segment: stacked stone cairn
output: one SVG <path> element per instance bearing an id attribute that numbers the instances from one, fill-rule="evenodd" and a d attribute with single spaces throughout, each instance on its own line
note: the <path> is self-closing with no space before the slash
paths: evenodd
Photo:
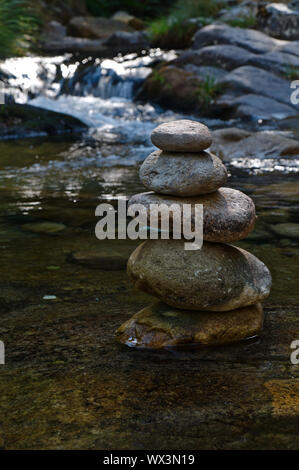
<path id="1" fill-rule="evenodd" d="M 269 294 L 271 285 L 271 275 L 266 266 L 252 254 L 230 244 L 244 238 L 254 227 L 256 217 L 254 203 L 248 196 L 238 190 L 222 187 L 227 179 L 227 171 L 221 160 L 206 149 L 212 144 L 212 135 L 206 126 L 196 121 L 182 120 L 161 124 L 152 133 L 152 141 L 159 149 L 147 156 L 140 169 L 140 179 L 150 192 L 135 195 L 129 201 L 129 205 L 142 204 L 148 209 L 150 204 L 197 204 L 203 204 L 203 244 L 200 250 L 184 250 L 185 240 L 169 239 L 145 240 L 131 255 L 128 262 L 128 275 L 137 288 L 159 298 L 158 302 L 141 310 L 122 325 L 115 333 L 118 341 L 129 346 L 145 348 L 161 348 L 185 345 L 214 346 L 237 342 L 259 335 L 263 325 L 263 311 L 261 303 Z"/>

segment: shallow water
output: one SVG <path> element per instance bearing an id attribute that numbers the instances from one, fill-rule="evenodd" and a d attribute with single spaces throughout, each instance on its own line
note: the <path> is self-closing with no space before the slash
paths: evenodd
<path id="1" fill-rule="evenodd" d="M 139 242 L 112 240 L 99 242 L 95 236 L 95 208 L 103 200 L 115 201 L 118 196 L 128 196 L 144 190 L 138 179 L 138 165 L 153 148 L 148 136 L 159 121 L 177 118 L 177 114 L 146 104 L 134 104 L 131 99 L 121 97 L 61 96 L 54 100 L 47 94 L 32 99 L 33 104 L 67 112 L 82 118 L 90 127 L 86 135 L 52 137 L 0 142 L 0 244 L 1 254 L 0 305 L 2 313 L 0 337 L 6 343 L 6 367 L 1 369 L 2 425 L 0 448 L 15 448 L 173 449 L 218 448 L 295 448 L 298 384 L 295 379 L 298 366 L 291 366 L 289 359 L 291 341 L 298 336 L 298 311 L 299 293 L 297 283 L 299 245 L 294 238 L 276 236 L 270 226 L 281 223 L 298 222 L 298 184 L 290 161 L 284 164 L 259 158 L 254 162 L 234 162 L 229 166 L 230 178 L 227 185 L 242 190 L 254 199 L 259 217 L 255 231 L 238 244 L 252 252 L 267 264 L 273 276 L 273 288 L 265 305 L 266 317 L 263 336 L 254 342 L 212 350 L 167 351 L 155 353 L 130 350 L 116 344 L 113 336 L 116 328 L 131 315 L 153 300 L 150 296 L 133 290 L 124 270 L 106 271 L 69 263 L 69 253 L 98 250 L 104 255 L 115 251 L 126 259 Z M 45 221 L 65 225 L 55 234 L 27 232 L 26 224 Z M 223 126 L 220 121 L 208 121 L 213 128 Z"/>

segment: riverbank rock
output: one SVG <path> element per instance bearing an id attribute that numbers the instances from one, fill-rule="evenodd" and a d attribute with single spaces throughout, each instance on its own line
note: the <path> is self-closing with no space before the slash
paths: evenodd
<path id="1" fill-rule="evenodd" d="M 276 38 L 291 40 L 299 40 L 299 11 L 290 7 L 292 6 L 281 3 L 264 4 L 259 5 L 257 15 L 257 24 L 260 29 L 267 34 Z"/>
<path id="2" fill-rule="evenodd" d="M 213 311 L 226 311 L 255 304 L 263 300 L 269 295 L 271 283 L 271 274 L 265 265 L 253 255 L 246 251 L 230 245 L 210 243 L 204 243 L 200 250 L 192 251 L 184 250 L 184 240 L 148 240 L 137 247 L 130 257 L 128 263 L 128 274 L 136 287 L 157 297 L 171 306 L 182 309 Z"/>
<path id="3" fill-rule="evenodd" d="M 213 24 L 204 27 L 195 34 L 193 42 L 193 48 L 198 49 L 206 46 L 218 44 L 229 44 L 243 48 L 257 54 L 261 54 L 272 51 L 274 49 L 284 45 L 285 42 L 268 36 L 262 32 L 256 30 L 225 25 L 217 24 Z"/>
<path id="4" fill-rule="evenodd" d="M 103 39 L 118 31 L 123 31 L 132 32 L 135 30 L 127 24 L 123 22 L 110 19 L 104 17 L 80 16 L 75 16 L 69 21 L 67 29 L 68 35 L 78 37 L 89 39 Z"/>
<path id="5" fill-rule="evenodd" d="M 251 306 L 224 312 L 217 312 L 209 313 L 201 311 L 196 312 L 183 310 L 178 310 L 159 302 L 140 311 L 118 328 L 116 332 L 116 337 L 119 342 L 131 347 L 158 349 L 167 347 L 186 346 L 217 346 L 236 342 L 259 335 L 263 325 L 263 311 L 260 303 Z"/>
<path id="6" fill-rule="evenodd" d="M 212 142 L 211 133 L 207 126 L 199 122 L 185 119 L 186 120 L 175 120 L 177 121 L 163 123 L 154 129 L 151 135 L 152 143 L 159 148 L 168 152 L 200 152 L 210 146 Z"/>
<path id="7" fill-rule="evenodd" d="M 227 74 L 220 82 L 225 88 L 225 91 L 231 91 L 235 94 L 243 94 L 247 93 L 258 94 L 268 97 L 291 107 L 293 106 L 290 100 L 290 82 L 287 80 L 276 75 L 271 72 L 263 70 L 253 66 L 247 65 L 238 68 Z M 296 109 L 295 104 L 294 107 Z"/>
<path id="8" fill-rule="evenodd" d="M 42 135 L 44 136 L 72 132 L 81 132 L 88 127 L 78 119 L 69 115 L 64 114 L 25 104 L 5 104 L 0 114 L 0 139 L 9 139 L 24 138 Z"/>
<path id="9" fill-rule="evenodd" d="M 208 152 L 204 151 L 200 153 L 176 153 L 164 152 L 159 150 L 152 153 L 146 158 L 141 167 L 139 173 L 141 181 L 147 189 L 159 193 L 180 196 L 195 196 L 212 192 L 224 185 L 227 179 L 227 170 L 218 157 Z"/>
<path id="10" fill-rule="evenodd" d="M 234 128 L 228 128 L 212 131 L 213 143 L 210 149 L 214 153 L 220 158 L 227 162 L 237 159 L 243 159 L 247 157 L 257 158 L 273 158 L 297 155 L 299 155 L 299 142 L 284 136 L 282 133 L 270 131 L 250 132 L 242 129 Z"/>
<path id="11" fill-rule="evenodd" d="M 125 23 L 127 25 L 135 30 L 139 31 L 145 29 L 145 25 L 143 21 L 140 19 L 135 17 L 124 11 L 118 11 L 110 18 L 116 21 Z"/>
<path id="12" fill-rule="evenodd" d="M 130 198 L 129 205 L 138 204 L 144 205 L 149 213 L 150 204 L 165 204 L 169 206 L 176 204 L 182 209 L 183 204 L 189 204 L 192 206 L 191 217 L 191 229 L 194 230 L 194 208 L 195 204 L 203 204 L 203 239 L 207 241 L 229 243 L 243 239 L 254 227 L 256 218 L 254 202 L 249 197 L 240 191 L 229 188 L 221 188 L 214 192 L 194 197 L 182 197 L 178 198 L 170 196 L 157 194 L 153 192 L 140 193 Z M 172 224 L 172 214 L 170 211 L 170 221 Z"/>

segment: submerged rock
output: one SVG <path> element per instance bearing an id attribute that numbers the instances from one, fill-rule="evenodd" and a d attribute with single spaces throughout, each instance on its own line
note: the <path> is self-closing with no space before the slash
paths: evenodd
<path id="1" fill-rule="evenodd" d="M 218 157 L 208 152 L 204 151 L 200 153 L 170 153 L 159 150 L 152 153 L 146 158 L 141 167 L 139 172 L 141 181 L 147 189 L 160 193 L 179 196 L 194 196 L 213 192 L 225 183 L 227 179 L 227 170 Z"/>
<path id="2" fill-rule="evenodd" d="M 162 150 L 169 152 L 200 152 L 210 146 L 212 142 L 211 133 L 208 128 L 208 127 L 201 123 L 193 120 L 184 119 L 163 123 L 161 124 L 153 130 L 151 137 L 152 143 Z"/>
<path id="3" fill-rule="evenodd" d="M 249 232 L 253 230 L 256 218 L 254 204 L 250 197 L 239 191 L 229 188 L 221 188 L 212 193 L 200 195 L 195 197 L 182 197 L 178 198 L 171 196 L 163 195 L 159 195 L 153 192 L 141 193 L 130 198 L 129 202 L 129 206 L 135 204 L 141 204 L 145 206 L 148 212 L 148 223 L 150 223 L 149 214 L 150 204 L 165 204 L 169 206 L 176 204 L 182 209 L 182 204 L 191 204 L 192 208 L 191 213 L 191 229 L 194 230 L 194 204 L 203 204 L 203 239 L 207 241 L 228 243 L 240 240 L 246 237 Z M 172 214 L 170 211 L 170 220 L 172 224 Z"/>
<path id="4" fill-rule="evenodd" d="M 31 232 L 41 234 L 45 234 L 54 235 L 66 229 L 65 225 L 61 223 L 51 222 L 37 222 L 35 223 L 28 223 L 21 226 L 22 230 L 29 232 Z"/>
<path id="5" fill-rule="evenodd" d="M 299 242 L 299 224 L 293 223 L 280 223 L 282 224 L 270 225 L 270 227 L 271 231 L 275 233 L 277 235 L 281 237 L 289 238 L 298 240 Z"/>
<path id="6" fill-rule="evenodd" d="M 263 300 L 269 295 L 271 284 L 271 276 L 269 270 L 258 258 L 246 251 L 230 245 L 210 243 L 204 243 L 200 250 L 192 251 L 184 251 L 184 240 L 149 240 L 138 246 L 128 260 L 128 275 L 137 288 L 154 295 L 167 304 L 180 309 L 215 311 L 226 311 L 254 304 Z"/>
<path id="7" fill-rule="evenodd" d="M 111 271 L 122 270 L 126 268 L 128 257 L 117 252 L 109 250 L 104 251 L 102 250 L 82 250 L 80 251 L 71 253 L 67 256 L 67 260 L 72 263 L 82 265 L 93 269 L 97 269 L 105 271 Z"/>
<path id="8" fill-rule="evenodd" d="M 261 304 L 256 304 L 249 307 L 245 307 L 225 312 L 208 312 L 198 311 L 178 310 L 159 302 L 140 311 L 118 328 L 116 332 L 116 337 L 119 342 L 131 347 L 150 348 L 154 349 L 167 347 L 195 345 L 200 346 L 217 346 L 237 342 L 258 335 L 262 329 L 263 323 L 263 312 Z"/>
<path id="9" fill-rule="evenodd" d="M 0 116 L 0 139 L 4 139 L 25 138 L 40 135 L 47 135 L 58 134 L 68 132 L 80 132 L 88 127 L 78 119 L 68 115 L 56 112 L 25 104 L 6 104 L 1 111 Z"/>

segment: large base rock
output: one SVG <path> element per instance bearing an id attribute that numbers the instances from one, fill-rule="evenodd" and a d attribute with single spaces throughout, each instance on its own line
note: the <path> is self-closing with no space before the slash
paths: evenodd
<path id="1" fill-rule="evenodd" d="M 217 346 L 241 341 L 247 338 L 253 337 L 259 334 L 263 325 L 263 311 L 260 303 L 259 304 L 226 312 L 216 312 L 210 313 L 178 310 L 170 307 L 162 303 L 157 303 L 140 311 L 122 325 L 116 332 L 116 337 L 119 342 L 131 347 L 148 348 L 157 349 L 166 347 L 195 345 L 202 346 Z"/>

